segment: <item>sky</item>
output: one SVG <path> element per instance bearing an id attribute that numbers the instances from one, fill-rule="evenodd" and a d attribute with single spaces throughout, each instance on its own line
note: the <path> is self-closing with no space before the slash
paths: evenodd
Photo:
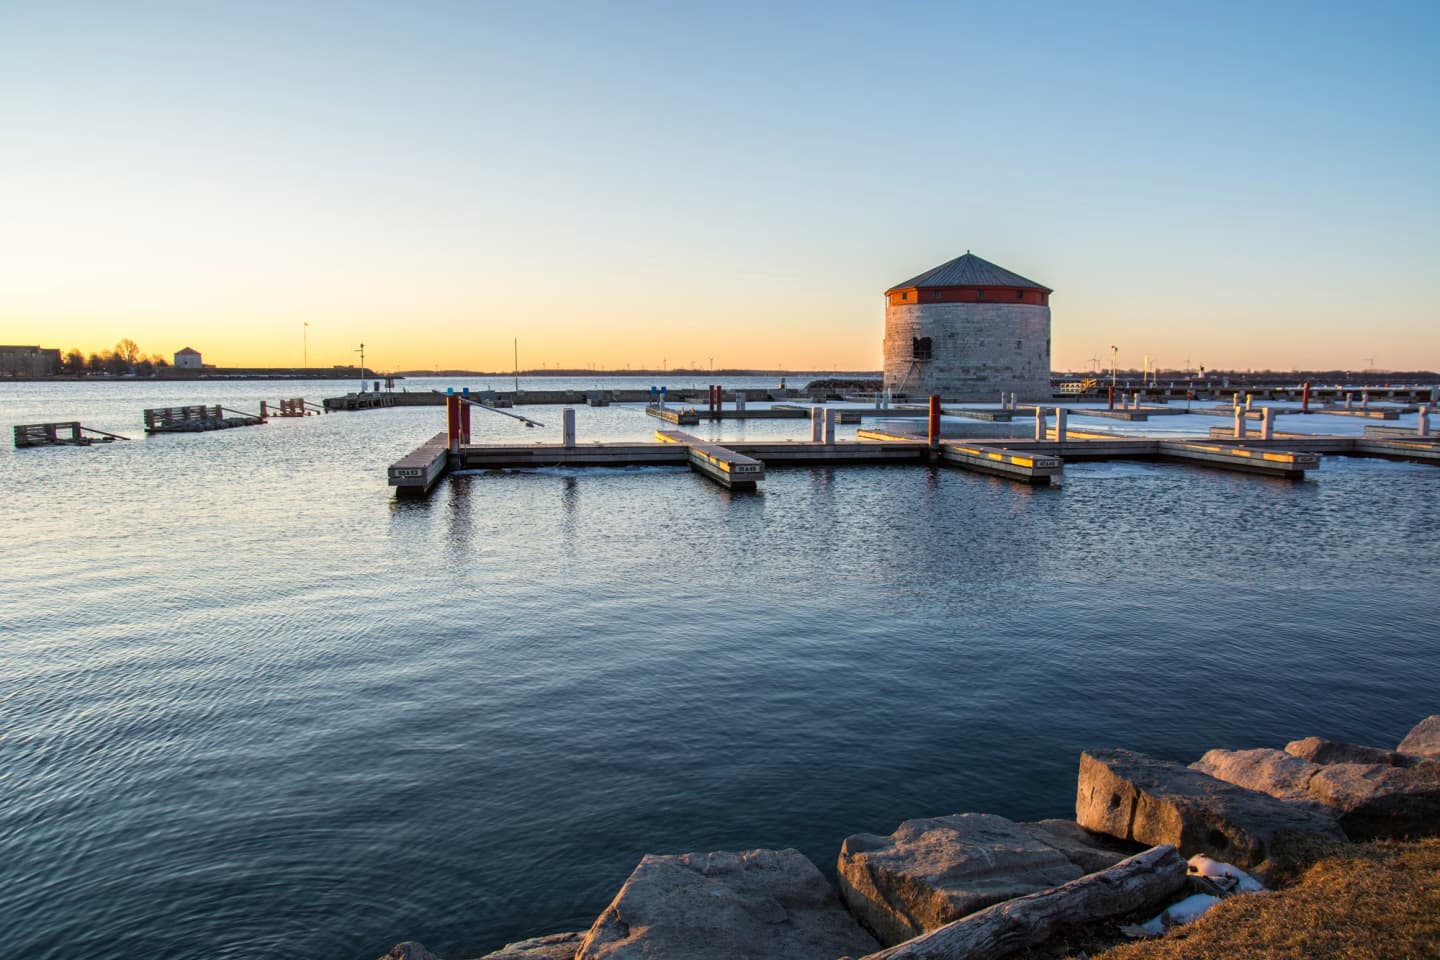
<path id="1" fill-rule="evenodd" d="M 521 367 L 880 369 L 885 288 L 968 251 L 1051 287 L 1054 368 L 1106 367 L 1114 344 L 1121 368 L 1299 369 L 1440 369 L 1440 317 L 1433 289 L 1440 238 L 1440 2 L 909 3 L 351 2 L 0 2 L 0 342 L 99 351 L 128 336 L 148 355 L 193 346 L 219 366 L 326 366 L 358 362 L 380 369 L 509 369 L 517 340 Z"/>

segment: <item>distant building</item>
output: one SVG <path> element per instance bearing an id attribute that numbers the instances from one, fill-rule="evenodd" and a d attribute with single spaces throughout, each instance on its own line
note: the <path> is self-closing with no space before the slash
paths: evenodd
<path id="1" fill-rule="evenodd" d="M 199 370 L 203 368 L 201 352 L 187 346 L 174 354 L 173 367 L 179 369 L 190 369 Z"/>
<path id="2" fill-rule="evenodd" d="M 936 394 L 949 401 L 996 401 L 1002 393 L 1016 393 L 1021 400 L 1041 400 L 1050 398 L 1051 315 L 1048 300 L 1051 289 L 968 253 L 886 290 L 887 304 L 884 343 L 884 387 L 895 392 L 921 396 Z"/>
<path id="3" fill-rule="evenodd" d="M 42 348 L 37 346 L 0 346 L 0 376 L 17 377 L 45 377 L 59 373 L 61 369 L 61 357 L 59 349 Z"/>

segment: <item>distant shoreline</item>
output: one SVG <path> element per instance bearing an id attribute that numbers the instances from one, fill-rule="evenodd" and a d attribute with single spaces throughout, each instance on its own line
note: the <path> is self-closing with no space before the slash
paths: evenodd
<path id="1" fill-rule="evenodd" d="M 462 377 L 473 378 L 520 378 L 635 377 L 732 377 L 833 378 L 838 375 L 833 371 L 710 370 L 630 370 L 616 371 L 544 369 L 494 372 L 462 370 L 423 371 L 413 370 L 391 373 L 368 371 L 363 379 L 367 381 L 393 379 Z M 347 371 L 315 370 L 222 370 L 180 373 L 169 371 L 148 376 L 128 376 L 59 374 L 41 377 L 25 376 L 0 376 L 0 382 L 92 382 L 103 383 L 132 382 L 172 382 L 258 380 L 319 380 L 348 381 L 362 379 L 358 369 Z M 843 371 L 845 378 L 881 379 L 882 373 Z"/>
<path id="2" fill-rule="evenodd" d="M 390 373 L 367 371 L 363 380 L 427 378 L 569 378 L 590 377 L 793 378 L 809 380 L 838 378 L 851 379 L 882 379 L 882 371 L 738 369 L 702 370 L 683 368 L 667 370 L 644 369 L 630 370 L 551 369 L 508 371 L 442 370 L 404 370 Z M 179 371 L 171 368 L 147 377 L 127 376 L 58 374 L 40 377 L 26 376 L 0 376 L 0 383 L 23 382 L 169 382 L 259 380 L 330 380 L 339 382 L 362 379 L 359 369 L 230 368 L 202 371 Z M 1318 385 L 1342 383 L 1351 385 L 1440 384 L 1440 371 L 1274 371 L 1246 372 L 1211 370 L 1197 383 L 1262 384 L 1297 384 L 1308 380 Z M 1106 385 L 1111 376 L 1092 372 L 1052 371 L 1051 381 L 1093 378 Z M 1143 376 L 1140 370 L 1119 370 L 1115 375 L 1127 386 Z M 1157 378 L 1163 384 L 1183 383 L 1193 378 L 1179 374 Z"/>

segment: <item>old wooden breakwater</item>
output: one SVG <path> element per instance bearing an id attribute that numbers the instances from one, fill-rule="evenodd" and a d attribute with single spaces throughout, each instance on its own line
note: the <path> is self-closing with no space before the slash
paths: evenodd
<path id="1" fill-rule="evenodd" d="M 941 406 L 937 397 L 928 405 L 928 430 L 925 438 L 862 430 L 855 441 L 837 441 L 834 431 L 843 411 L 816 407 L 811 411 L 811 437 L 808 441 L 747 440 L 707 441 L 677 430 L 658 430 L 652 442 L 606 442 L 581 445 L 575 441 L 575 409 L 562 410 L 562 442 L 539 444 L 471 444 L 468 417 L 472 402 L 456 395 L 447 399 L 447 428 L 389 467 L 388 483 L 402 494 L 425 494 L 449 469 L 486 469 L 605 466 L 687 466 L 727 488 L 754 488 L 771 466 L 900 463 L 943 464 L 1036 485 L 1059 484 L 1066 460 L 1164 460 L 1282 479 L 1300 479 L 1319 466 L 1323 455 L 1368 456 L 1440 465 L 1440 442 L 1429 433 L 1428 409 L 1422 407 L 1416 431 L 1396 436 L 1393 428 L 1369 427 L 1365 437 L 1275 434 L 1273 415 L 1262 411 L 1261 432 L 1252 435 L 1245 410 L 1236 409 L 1231 431 L 1212 430 L 1210 440 L 1190 437 L 1124 437 L 1101 432 L 1069 430 L 1065 408 L 1036 408 L 1034 439 L 945 439 L 940 436 Z"/>
<path id="2" fill-rule="evenodd" d="M 196 432 L 258 425 L 266 422 L 261 416 L 230 410 L 218 404 L 212 406 L 202 405 L 189 405 L 177 407 L 144 409 L 143 413 L 144 427 L 147 434 L 179 432 Z"/>
<path id="3" fill-rule="evenodd" d="M 19 448 L 50 446 L 87 446 L 97 443 L 107 443 L 130 438 L 84 426 L 77 420 L 36 424 L 14 425 L 14 447 Z"/>

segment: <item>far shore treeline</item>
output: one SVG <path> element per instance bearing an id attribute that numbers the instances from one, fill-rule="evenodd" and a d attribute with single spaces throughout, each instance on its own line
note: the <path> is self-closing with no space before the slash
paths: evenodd
<path id="1" fill-rule="evenodd" d="M 53 367 L 47 376 L 8 375 L 2 379 L 108 379 L 117 377 L 168 379 L 251 377 L 338 379 L 360 376 L 361 372 L 355 364 L 320 367 L 226 367 L 208 364 L 202 369 L 177 369 L 160 353 L 145 354 L 134 340 L 122 337 L 113 348 L 86 354 L 77 347 L 51 353 Z M 423 369 L 385 371 L 368 365 L 363 374 L 368 378 L 443 377 L 493 378 L 506 377 L 619 377 L 688 378 L 721 382 L 726 378 L 774 377 L 822 385 L 828 383 L 881 382 L 881 371 L 787 370 L 772 368 L 743 368 L 709 369 L 687 367 L 606 369 L 546 367 L 515 370 Z M 1200 380 L 1213 384 L 1223 382 L 1233 385 L 1311 381 L 1317 384 L 1377 385 L 1391 383 L 1440 383 L 1440 371 L 1350 370 L 1261 370 L 1147 371 L 1121 368 L 1113 374 L 1127 384 L 1143 377 L 1171 383 Z M 1109 371 L 1052 371 L 1052 381 L 1093 379 L 1104 385 L 1112 378 Z"/>

